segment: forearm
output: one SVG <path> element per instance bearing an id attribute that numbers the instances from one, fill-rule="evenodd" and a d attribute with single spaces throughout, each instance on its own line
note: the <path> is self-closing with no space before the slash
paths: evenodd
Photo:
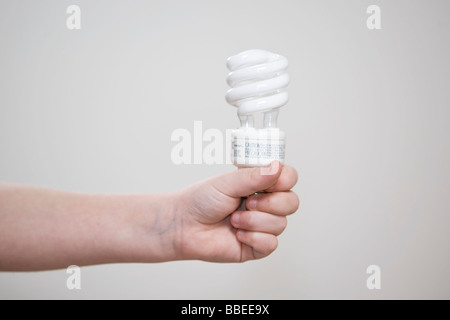
<path id="1" fill-rule="evenodd" d="M 85 265 L 128 262 L 157 262 L 178 259 L 174 244 L 177 223 L 172 209 L 170 195 L 86 195 L 12 185 L 0 184 L 0 271 L 22 271 L 64 268 L 70 265 Z"/>

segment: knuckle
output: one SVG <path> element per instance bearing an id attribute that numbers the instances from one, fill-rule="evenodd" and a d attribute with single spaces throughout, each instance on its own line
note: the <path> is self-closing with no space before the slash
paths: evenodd
<path id="1" fill-rule="evenodd" d="M 293 193 L 294 197 L 294 208 L 295 210 L 293 211 L 297 211 L 300 205 L 300 200 L 297 194 L 295 193 Z"/>
<path id="2" fill-rule="evenodd" d="M 285 217 L 280 217 L 282 218 L 281 221 L 281 226 L 280 231 L 281 229 L 280 233 L 281 233 L 286 229 L 287 225 L 287 218 Z"/>
<path id="3" fill-rule="evenodd" d="M 286 194 L 285 203 L 289 204 L 288 205 L 287 207 L 288 209 L 288 214 L 291 214 L 297 211 L 299 207 L 300 201 L 298 195 L 294 192 L 290 191 L 290 192 Z"/>
<path id="4" fill-rule="evenodd" d="M 273 236 L 267 243 L 267 253 L 269 254 L 276 250 L 276 249 L 278 246 L 278 242 L 277 237 Z"/>
<path id="5" fill-rule="evenodd" d="M 284 184 L 285 191 L 289 190 L 295 186 L 298 180 L 298 175 L 297 171 L 294 167 L 288 166 L 287 165 L 286 170 L 283 178 L 284 182 L 283 186 Z"/>
<path id="6" fill-rule="evenodd" d="M 295 186 L 297 184 L 298 180 L 298 173 L 296 169 L 294 168 L 292 168 L 293 173 L 292 174 L 292 186 Z"/>

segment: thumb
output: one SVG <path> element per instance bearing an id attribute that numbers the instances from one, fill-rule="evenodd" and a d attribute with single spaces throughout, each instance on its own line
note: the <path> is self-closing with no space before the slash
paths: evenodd
<path id="1" fill-rule="evenodd" d="M 245 197 L 257 192 L 270 188 L 276 183 L 281 173 L 282 166 L 279 161 L 274 161 L 267 167 L 244 168 L 231 172 L 230 172 L 215 178 L 213 181 L 213 186 L 221 192 L 232 197 Z"/>

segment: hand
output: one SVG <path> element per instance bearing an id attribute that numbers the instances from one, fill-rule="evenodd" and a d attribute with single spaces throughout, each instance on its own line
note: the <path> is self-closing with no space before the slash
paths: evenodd
<path id="1" fill-rule="evenodd" d="M 181 259 L 197 259 L 218 262 L 243 262 L 249 260 L 262 258 L 273 252 L 278 245 L 277 236 L 282 233 L 287 224 L 286 216 L 298 210 L 299 200 L 296 194 L 289 190 L 297 183 L 297 173 L 295 169 L 289 166 L 281 166 L 279 162 L 275 161 L 269 167 L 240 169 L 193 185 L 181 192 L 176 211 L 177 218 L 180 230 L 176 243 Z M 245 196 L 249 196 L 245 201 L 247 211 L 238 210 L 242 200 Z"/>

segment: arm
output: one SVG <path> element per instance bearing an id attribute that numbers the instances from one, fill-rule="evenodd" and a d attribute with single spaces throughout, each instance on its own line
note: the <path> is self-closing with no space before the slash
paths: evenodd
<path id="1" fill-rule="evenodd" d="M 72 264 L 79 265 L 87 265 L 107 263 L 139 261 L 157 262 L 177 259 L 172 244 L 170 226 L 174 218 L 168 195 L 95 195 L 79 194 L 14 185 L 0 184 L 0 270 L 5 271 L 17 270 L 22 271 L 64 268 Z M 136 221 L 142 221 L 142 225 L 137 224 Z"/>
<path id="2" fill-rule="evenodd" d="M 85 265 L 130 262 L 157 262 L 186 259 L 227 262 L 239 262 L 263 257 L 271 253 L 277 246 L 277 237 L 286 227 L 286 216 L 298 209 L 298 197 L 290 190 L 296 181 L 298 176 L 293 168 L 275 163 L 264 173 L 259 168 L 241 169 L 196 184 L 176 193 L 156 195 L 95 195 L 79 194 L 6 184 L 0 184 L 0 271 L 23 271 L 65 268 L 70 265 Z M 246 211 L 237 211 L 242 197 L 260 190 L 271 192 L 249 197 Z"/>

